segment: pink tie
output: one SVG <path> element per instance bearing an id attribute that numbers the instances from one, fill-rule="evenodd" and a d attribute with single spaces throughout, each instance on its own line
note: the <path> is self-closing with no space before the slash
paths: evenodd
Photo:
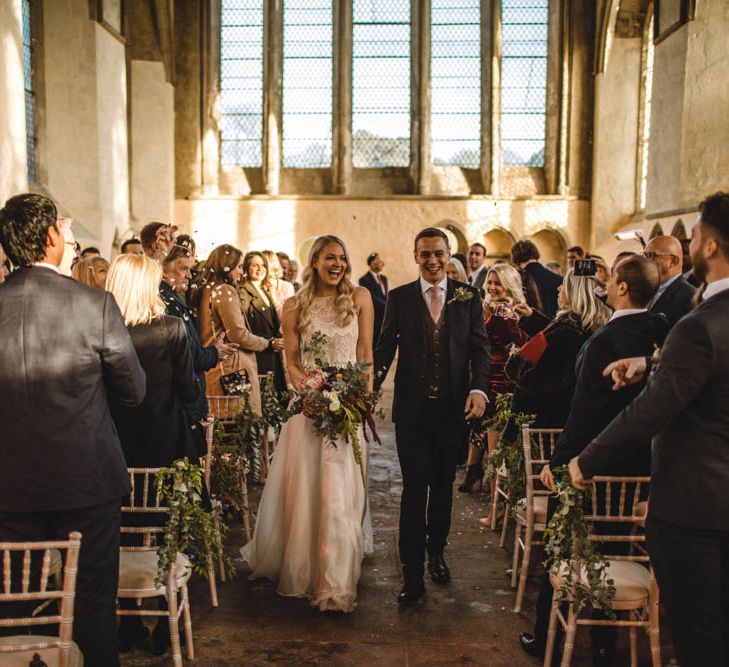
<path id="1" fill-rule="evenodd" d="M 434 285 L 428 289 L 430 300 L 430 312 L 434 322 L 436 323 L 439 321 L 441 313 L 441 304 L 439 296 L 439 291 L 441 287 Z"/>

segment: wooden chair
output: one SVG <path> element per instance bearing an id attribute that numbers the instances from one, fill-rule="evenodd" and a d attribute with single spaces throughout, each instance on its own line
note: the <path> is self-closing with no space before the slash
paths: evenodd
<path id="1" fill-rule="evenodd" d="M 0 627 L 10 627 L 27 628 L 33 626 L 59 624 L 59 637 L 26 634 L 0 637 L 0 664 L 6 667 L 25 667 L 30 664 L 36 652 L 44 663 L 66 667 L 75 667 L 83 665 L 83 658 L 78 647 L 72 640 L 73 622 L 77 569 L 82 534 L 72 531 L 66 541 L 29 542 L 25 543 L 0 542 L 0 553 L 2 557 L 2 591 L 0 595 L 0 603 L 36 602 L 60 600 L 60 612 L 52 616 L 34 616 L 7 619 L 0 617 Z M 62 588 L 54 590 L 48 590 L 54 549 L 58 553 L 65 551 Z M 35 581 L 37 573 L 31 562 L 41 560 L 39 578 Z M 13 576 L 16 564 L 20 570 L 20 577 Z"/>
<path id="2" fill-rule="evenodd" d="M 645 516 L 639 513 L 645 509 L 637 506 L 641 500 L 641 492 L 647 490 L 650 477 L 595 477 L 591 503 L 591 513 L 585 517 L 592 525 L 591 540 L 605 545 L 622 543 L 631 547 L 627 555 L 609 555 L 606 578 L 613 580 L 616 593 L 609 608 L 617 612 L 628 612 L 628 620 L 598 619 L 579 617 L 570 606 L 566 619 L 561 609 L 563 603 L 572 601 L 570 596 L 560 597 L 559 587 L 563 584 L 565 573 L 564 566 L 555 565 L 550 572 L 550 580 L 554 588 L 544 665 L 551 665 L 556 635 L 556 622 L 560 622 L 565 630 L 565 643 L 561 666 L 566 667 L 570 666 L 577 626 L 594 625 L 628 627 L 630 634 L 630 667 L 638 667 L 637 644 L 637 628 L 645 628 L 649 635 L 652 666 L 657 667 L 661 665 L 659 626 L 659 589 L 650 567 L 650 558 L 644 547 L 645 536 L 634 530 L 619 535 L 596 533 L 607 524 L 632 524 L 634 528 L 644 522 Z"/>
<path id="3" fill-rule="evenodd" d="M 188 659 L 194 660 L 194 650 L 188 590 L 187 583 L 192 573 L 191 563 L 184 554 L 179 553 L 169 572 L 165 586 L 158 588 L 155 583 L 158 567 L 157 547 L 154 537 L 164 532 L 164 527 L 157 525 L 141 526 L 122 526 L 121 533 L 142 536 L 142 546 L 121 546 L 119 581 L 117 597 L 134 599 L 141 603 L 141 599 L 163 597 L 167 600 L 168 610 L 117 609 L 118 616 L 155 616 L 168 618 L 173 662 L 176 667 L 182 667 L 182 660 L 179 633 L 179 620 L 182 615 Z M 131 484 L 130 504 L 122 507 L 122 514 L 148 515 L 151 524 L 153 515 L 167 514 L 170 510 L 161 503 L 156 489 L 155 478 L 158 468 L 128 468 Z M 209 580 L 215 580 L 213 564 L 208 562 Z"/>
<path id="4" fill-rule="evenodd" d="M 223 583 L 226 581 L 226 575 L 225 568 L 222 557 L 223 555 L 223 549 L 222 538 L 220 528 L 220 523 L 222 511 L 222 503 L 217 499 L 212 496 L 211 481 L 211 476 L 214 453 L 214 442 L 215 418 L 209 417 L 201 423 L 205 427 L 206 453 L 202 461 L 205 483 L 209 493 L 211 502 L 213 506 L 213 514 L 214 528 L 216 536 L 216 545 L 219 556 L 220 570 L 220 578 Z M 214 579 L 210 584 L 211 600 L 212 606 L 218 607 L 217 588 Z"/>
<path id="5" fill-rule="evenodd" d="M 507 477 L 507 470 L 505 466 L 501 466 L 495 473 L 494 482 L 494 497 L 491 509 L 490 522 L 491 520 L 491 529 L 495 531 L 497 529 L 498 515 L 497 511 L 500 500 L 503 502 L 504 510 L 499 546 L 503 548 L 505 544 L 511 508 L 509 497 L 504 488 L 504 483 Z"/>
<path id="6" fill-rule="evenodd" d="M 536 534 L 543 533 L 546 527 L 547 508 L 549 491 L 543 487 L 539 479 L 539 474 L 544 466 L 548 463 L 561 429 L 531 429 L 526 426 L 522 429 L 526 490 L 526 497 L 519 500 L 515 508 L 515 520 L 516 524 L 512 566 L 511 587 L 515 587 L 518 581 L 514 612 L 520 613 L 529 572 L 532 548 L 543 544 L 543 539 L 535 539 Z M 519 558 L 521 552 L 521 563 Z"/>

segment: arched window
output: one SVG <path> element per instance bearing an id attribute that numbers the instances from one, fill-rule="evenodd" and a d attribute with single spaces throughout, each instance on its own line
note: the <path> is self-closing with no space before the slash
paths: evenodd
<path id="1" fill-rule="evenodd" d="M 221 92 L 222 110 L 220 126 L 221 130 L 221 157 L 223 166 L 261 167 L 262 163 L 263 98 L 263 66 L 264 0 L 223 0 L 221 20 Z"/>
<path id="2" fill-rule="evenodd" d="M 333 0 L 285 0 L 283 14 L 284 21 L 283 44 L 283 166 L 295 168 L 325 168 L 331 166 L 332 150 L 332 76 L 333 54 Z"/>
<path id="3" fill-rule="evenodd" d="M 434 164 L 455 165 L 471 168 L 478 168 L 480 164 L 481 134 L 481 0 L 431 0 L 431 156 Z"/>
<path id="4" fill-rule="evenodd" d="M 353 165 L 358 168 L 405 167 L 410 164 L 410 51 L 411 45 L 410 0 L 353 0 L 352 112 Z"/>
<path id="5" fill-rule="evenodd" d="M 638 139 L 637 187 L 636 198 L 636 208 L 643 211 L 646 205 L 648 165 L 650 143 L 652 91 L 654 55 L 653 33 L 654 29 L 654 15 L 651 7 L 645 19 L 642 44 L 641 71 L 641 92 L 639 112 Z"/>
<path id="6" fill-rule="evenodd" d="M 544 166 L 546 122 L 546 103 L 548 40 L 548 0 L 501 0 L 501 138 L 502 160 L 503 165 L 539 167 Z"/>

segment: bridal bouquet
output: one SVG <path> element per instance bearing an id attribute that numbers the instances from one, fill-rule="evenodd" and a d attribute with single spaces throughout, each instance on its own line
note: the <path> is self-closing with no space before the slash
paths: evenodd
<path id="1" fill-rule="evenodd" d="M 329 365 L 322 357 L 321 352 L 326 345 L 326 335 L 316 332 L 304 352 L 309 352 L 316 360 L 313 367 L 305 369 L 306 377 L 303 389 L 294 393 L 289 408 L 289 415 L 303 414 L 313 421 L 315 432 L 329 440 L 335 448 L 338 442 L 351 443 L 354 459 L 359 466 L 364 480 L 365 476 L 359 433 L 360 425 L 365 439 L 369 443 L 368 427 L 375 442 L 380 442 L 375 425 L 375 407 L 380 397 L 380 391 L 368 391 L 368 370 L 371 364 L 365 360 L 340 367 Z"/>

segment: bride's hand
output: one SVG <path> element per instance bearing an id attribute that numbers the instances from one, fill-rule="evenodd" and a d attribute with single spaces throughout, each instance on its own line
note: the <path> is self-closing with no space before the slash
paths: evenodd
<path id="1" fill-rule="evenodd" d="M 293 387 L 296 391 L 300 391 L 304 389 L 306 378 L 306 374 L 297 368 L 292 365 L 289 365 L 288 369 L 290 380 Z"/>

